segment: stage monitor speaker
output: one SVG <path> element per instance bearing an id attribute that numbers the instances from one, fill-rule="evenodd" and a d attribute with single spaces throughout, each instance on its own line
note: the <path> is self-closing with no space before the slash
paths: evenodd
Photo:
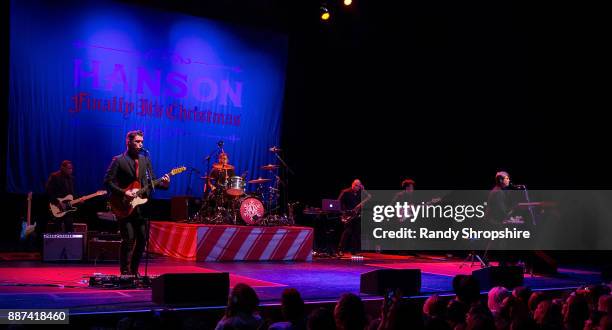
<path id="1" fill-rule="evenodd" d="M 164 274 L 153 280 L 152 291 L 152 301 L 158 304 L 197 304 L 203 306 L 226 306 L 229 293 L 229 273 L 225 272 L 217 273 L 170 273 Z"/>
<path id="2" fill-rule="evenodd" d="M 421 284 L 421 269 L 378 269 L 366 273 L 362 273 L 360 279 L 360 292 L 362 293 L 378 295 L 384 295 L 387 290 L 401 289 L 403 295 L 415 295 L 420 292 Z"/>
<path id="3" fill-rule="evenodd" d="M 171 198 L 171 216 L 172 220 L 186 220 L 190 217 L 190 212 L 195 206 L 196 199 L 192 196 L 176 196 Z"/>
<path id="4" fill-rule="evenodd" d="M 83 259 L 84 241 L 84 234 L 80 233 L 45 233 L 43 236 L 43 261 L 80 261 Z"/>
<path id="5" fill-rule="evenodd" d="M 524 272 L 522 267 L 516 266 L 504 266 L 502 267 L 487 267 L 473 271 L 472 274 L 479 282 L 481 290 L 488 290 L 496 286 L 502 286 L 508 289 L 523 285 L 523 278 Z"/>

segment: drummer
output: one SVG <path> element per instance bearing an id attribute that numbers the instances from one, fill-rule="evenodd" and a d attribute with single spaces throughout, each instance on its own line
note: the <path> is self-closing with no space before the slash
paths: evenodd
<path id="1" fill-rule="evenodd" d="M 234 166 L 229 164 L 229 159 L 227 153 L 224 152 L 219 154 L 217 163 L 213 164 L 212 169 L 209 175 L 207 185 L 212 192 L 218 188 L 222 188 L 220 191 L 227 187 L 228 182 L 230 177 L 235 176 Z"/>

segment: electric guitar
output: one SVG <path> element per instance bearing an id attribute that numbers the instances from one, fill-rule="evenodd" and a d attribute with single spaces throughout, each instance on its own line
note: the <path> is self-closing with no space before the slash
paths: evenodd
<path id="1" fill-rule="evenodd" d="M 32 196 L 32 192 L 29 192 L 27 196 L 27 212 L 26 221 L 22 221 L 22 227 L 20 235 L 20 238 L 22 241 L 27 239 L 35 230 L 36 226 L 36 222 L 32 225 L 30 224 L 31 222 L 31 208 Z"/>
<path id="2" fill-rule="evenodd" d="M 67 213 L 75 211 L 77 208 L 74 206 L 83 202 L 95 197 L 100 196 L 107 194 L 107 191 L 103 190 L 100 190 L 92 194 L 88 195 L 75 199 L 70 194 L 62 198 L 57 198 L 57 202 L 50 202 L 49 207 L 53 216 L 56 218 L 60 218 L 67 214 Z"/>
<path id="3" fill-rule="evenodd" d="M 135 197 L 131 198 L 123 194 L 112 194 L 110 200 L 110 205 L 112 213 L 119 219 L 128 217 L 136 207 L 147 202 L 149 199 L 142 196 L 150 189 L 152 184 L 148 183 L 142 187 L 139 181 L 134 181 L 124 189 L 125 192 L 130 191 L 134 193 Z M 158 179 L 153 181 L 153 186 L 159 185 L 166 174 L 172 176 L 186 171 L 187 167 L 183 166 L 172 169 L 170 172 L 163 175 Z"/>
<path id="4" fill-rule="evenodd" d="M 347 224 L 354 220 L 356 218 L 360 216 L 361 212 L 361 207 L 368 201 L 372 198 L 371 194 L 364 199 L 356 206 L 351 210 L 344 212 L 340 217 L 340 219 L 343 224 Z"/>

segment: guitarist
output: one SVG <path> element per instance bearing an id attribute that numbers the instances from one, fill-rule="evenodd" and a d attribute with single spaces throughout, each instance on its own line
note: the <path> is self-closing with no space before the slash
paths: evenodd
<path id="1" fill-rule="evenodd" d="M 107 169 L 104 182 L 112 195 L 124 197 L 129 200 L 136 197 L 135 192 L 125 189 L 136 181 L 142 187 L 146 186 L 148 181 L 155 180 L 150 159 L 140 153 L 143 151 L 144 134 L 141 130 L 127 132 L 126 138 L 126 151 L 122 154 L 115 156 Z M 146 222 L 138 205 L 127 217 L 119 218 L 120 233 L 122 238 L 120 253 L 120 271 L 122 275 L 138 275 L 138 268 L 146 242 Z M 170 182 L 170 177 L 166 174 L 162 179 L 160 185 L 161 189 L 167 189 Z M 147 172 L 151 176 L 153 178 L 147 178 Z M 150 194 L 150 191 L 146 191 L 144 195 Z"/>
<path id="2" fill-rule="evenodd" d="M 338 253 L 341 257 L 345 251 L 349 251 L 353 255 L 358 255 L 360 250 L 361 228 L 361 211 L 360 207 L 362 202 L 361 197 L 362 191 L 365 191 L 363 185 L 359 179 L 355 179 L 352 183 L 350 187 L 342 190 L 338 198 L 343 212 L 352 212 L 355 216 L 351 218 L 351 220 L 344 224 L 344 229 L 342 233 L 338 250 Z"/>
<path id="3" fill-rule="evenodd" d="M 68 195 L 74 195 L 75 191 L 73 171 L 73 163 L 69 160 L 64 160 L 61 164 L 60 169 L 50 175 L 46 183 L 46 192 L 50 202 L 53 203 L 57 203 L 58 198 L 62 198 Z M 68 213 L 62 217 L 55 220 L 62 222 L 61 223 L 61 231 L 66 232 L 73 232 L 73 223 L 74 219 L 72 213 Z"/>

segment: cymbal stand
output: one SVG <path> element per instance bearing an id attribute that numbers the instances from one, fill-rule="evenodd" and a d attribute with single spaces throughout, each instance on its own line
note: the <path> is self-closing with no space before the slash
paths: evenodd
<path id="1" fill-rule="evenodd" d="M 284 173 L 280 173 L 284 175 L 284 181 L 282 181 L 284 187 L 283 192 L 283 203 L 288 203 L 289 193 L 289 175 L 296 175 L 293 171 L 282 158 L 279 154 L 280 151 L 276 151 L 278 152 L 274 152 L 274 153 L 276 157 L 283 166 Z M 283 207 L 283 209 L 286 213 L 287 208 Z M 280 206 L 285 206 L 286 205 L 282 205 Z"/>

